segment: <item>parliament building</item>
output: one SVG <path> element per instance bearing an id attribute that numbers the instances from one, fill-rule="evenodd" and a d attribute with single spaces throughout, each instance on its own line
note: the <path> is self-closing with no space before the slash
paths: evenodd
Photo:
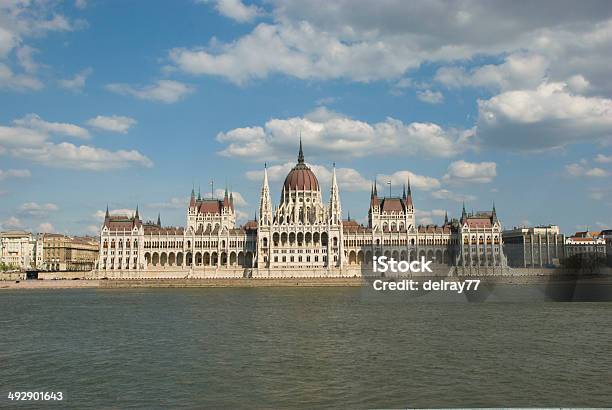
<path id="1" fill-rule="evenodd" d="M 110 215 L 107 209 L 100 235 L 100 250 L 95 272 L 99 277 L 122 278 L 155 277 L 159 278 L 256 277 L 346 277 L 378 275 L 372 269 L 374 256 L 385 256 L 399 260 L 412 261 L 423 257 L 432 261 L 438 272 L 445 274 L 478 274 L 497 273 L 507 265 L 502 249 L 502 228 L 494 206 L 490 212 L 467 213 L 464 205 L 460 218 L 449 220 L 447 215 L 442 225 L 417 225 L 409 180 L 400 197 L 380 197 L 374 182 L 370 195 L 367 226 L 342 217 L 341 200 L 334 167 L 329 195 L 325 202 L 317 177 L 305 161 L 301 141 L 297 162 L 285 178 L 278 206 L 273 207 L 266 167 L 263 174 L 258 213 L 259 217 L 237 226 L 233 195 L 226 190 L 223 198 L 203 198 L 192 190 L 186 217 L 186 227 L 163 227 L 159 216 L 157 222 L 143 222 L 137 208 L 134 216 Z"/>

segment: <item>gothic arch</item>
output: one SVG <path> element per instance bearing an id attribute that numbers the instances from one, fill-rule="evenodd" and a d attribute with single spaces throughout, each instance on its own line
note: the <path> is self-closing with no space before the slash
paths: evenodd
<path id="1" fill-rule="evenodd" d="M 159 254 L 156 252 L 154 252 L 152 256 L 152 264 L 153 266 L 157 266 L 159 263 Z"/>
<path id="2" fill-rule="evenodd" d="M 356 255 L 355 251 L 351 250 L 349 254 L 349 264 L 351 264 L 352 265 L 357 263 Z"/>

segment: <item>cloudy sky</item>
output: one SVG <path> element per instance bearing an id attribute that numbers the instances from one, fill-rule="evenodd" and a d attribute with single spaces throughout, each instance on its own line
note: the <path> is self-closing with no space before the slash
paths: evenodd
<path id="1" fill-rule="evenodd" d="M 440 223 L 445 211 L 456 217 L 464 200 L 468 210 L 490 209 L 493 200 L 504 226 L 557 223 L 567 234 L 578 229 L 612 227 L 612 4 L 608 1 L 454 1 L 268 1 L 248 4 L 239 0 L 115 1 L 0 0 L 0 228 L 95 234 L 107 205 L 118 212 L 140 206 L 141 215 L 154 220 L 160 211 L 164 224 L 185 225 L 185 203 L 193 185 L 209 197 L 212 178 L 218 191 L 227 186 L 236 193 L 240 220 L 250 219 L 256 210 L 264 162 L 268 163 L 274 199 L 278 199 L 281 182 L 296 160 L 298 136 L 302 134 L 307 162 L 313 166 L 327 197 L 332 164 L 336 162 L 344 214 L 365 222 L 372 179 L 377 178 L 380 192 L 387 192 L 390 179 L 394 196 L 401 193 L 401 184 L 411 178 L 419 223 Z"/>

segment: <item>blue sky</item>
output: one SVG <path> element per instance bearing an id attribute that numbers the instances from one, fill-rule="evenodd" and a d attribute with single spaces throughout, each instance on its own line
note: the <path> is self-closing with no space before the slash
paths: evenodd
<path id="1" fill-rule="evenodd" d="M 219 190 L 227 186 L 236 193 L 240 221 L 252 218 L 258 202 L 263 164 L 268 162 L 274 199 L 278 199 L 281 182 L 296 158 L 298 137 L 301 132 L 306 156 L 327 191 L 332 163 L 337 165 L 344 214 L 365 222 L 371 181 L 377 177 L 380 192 L 388 192 L 384 182 L 390 179 L 396 196 L 405 180 L 411 179 L 419 223 L 440 223 L 445 211 L 456 217 L 464 200 L 468 209 L 490 209 L 493 200 L 504 226 L 556 223 L 567 233 L 587 227 L 595 229 L 612 227 L 612 99 L 612 85 L 608 72 L 612 62 L 612 8 L 608 2 L 565 3 L 541 1 L 528 10 L 506 2 L 298 1 L 241 2 L 237 0 L 161 2 L 112 1 L 12 1 L 0 3 L 0 228 L 95 234 L 106 206 L 119 211 L 140 205 L 141 215 L 152 220 L 161 212 L 163 224 L 184 225 L 186 200 L 193 184 L 209 196 L 211 178 Z"/>

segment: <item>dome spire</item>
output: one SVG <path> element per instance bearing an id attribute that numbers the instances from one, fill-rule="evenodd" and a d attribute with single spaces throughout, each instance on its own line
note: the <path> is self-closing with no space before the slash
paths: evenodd
<path id="1" fill-rule="evenodd" d="M 304 162 L 304 157 L 302 144 L 301 131 L 300 134 L 299 145 L 298 162 L 299 164 L 303 164 Z"/>

